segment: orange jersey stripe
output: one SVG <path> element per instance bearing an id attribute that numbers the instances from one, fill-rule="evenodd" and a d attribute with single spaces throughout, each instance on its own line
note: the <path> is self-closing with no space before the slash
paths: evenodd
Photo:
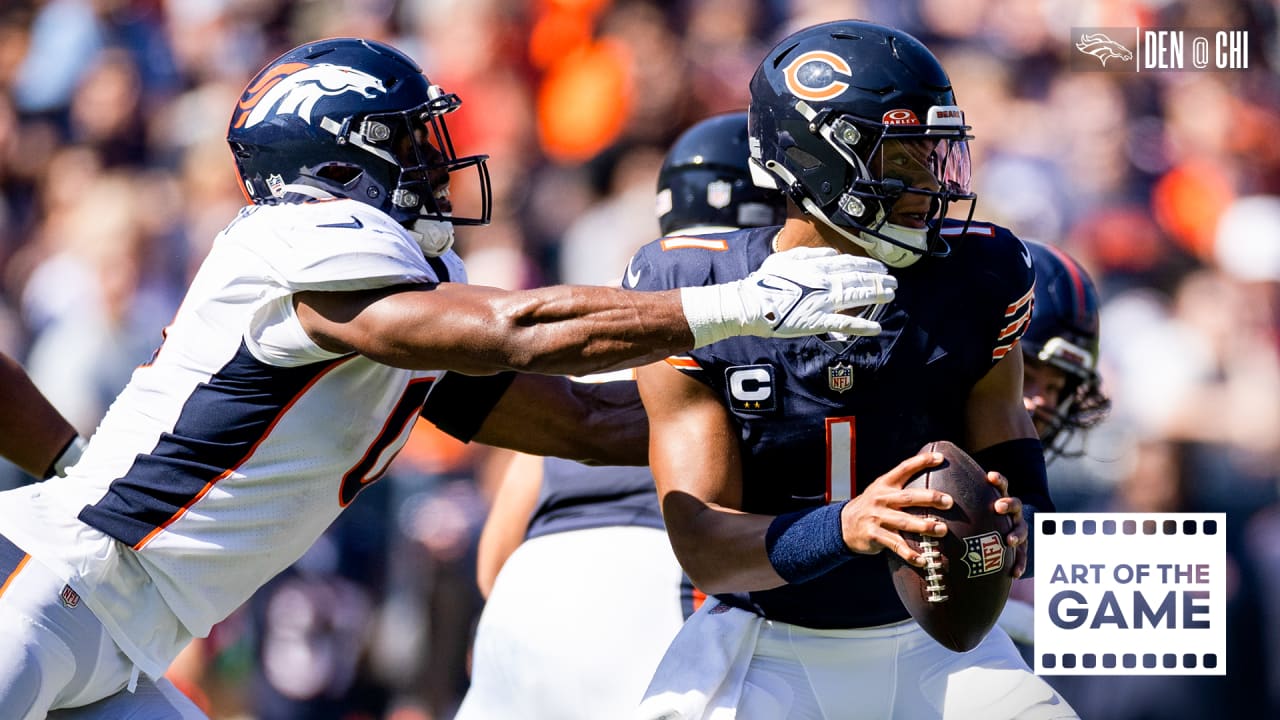
<path id="1" fill-rule="evenodd" d="M 13 570 L 8 576 L 0 587 L 0 597 L 3 596 L 12 582 L 22 570 L 30 559 L 31 556 L 26 553 Z"/>
<path id="2" fill-rule="evenodd" d="M 1017 300 L 1007 306 L 1005 314 L 1006 317 L 1013 315 L 1016 312 L 1024 305 L 1031 302 L 1034 297 L 1034 283 L 1032 288 L 1028 290 L 1026 294 Z"/>
<path id="3" fill-rule="evenodd" d="M 679 369 L 686 369 L 695 370 L 700 369 L 700 365 L 693 358 L 685 356 L 672 356 L 665 359 L 668 364 Z"/>
<path id="4" fill-rule="evenodd" d="M 997 340 L 1003 340 L 1016 333 L 1020 334 L 1021 331 L 1029 324 L 1030 314 L 1024 314 L 1020 319 L 1016 320 L 1005 327 L 998 336 Z"/>
<path id="5" fill-rule="evenodd" d="M 661 239 L 661 247 L 663 251 L 676 249 L 691 248 L 715 251 L 726 251 L 728 247 L 727 241 L 720 239 L 712 239 L 684 236 L 678 236 Z"/>

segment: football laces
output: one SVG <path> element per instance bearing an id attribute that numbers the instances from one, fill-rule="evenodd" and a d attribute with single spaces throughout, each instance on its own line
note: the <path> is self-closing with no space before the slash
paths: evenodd
<path id="1" fill-rule="evenodd" d="M 922 535 L 920 543 L 921 555 L 925 562 L 925 575 L 927 595 L 927 601 L 931 603 L 939 603 L 948 600 L 947 590 L 942 570 L 941 553 L 938 539 L 931 536 Z"/>

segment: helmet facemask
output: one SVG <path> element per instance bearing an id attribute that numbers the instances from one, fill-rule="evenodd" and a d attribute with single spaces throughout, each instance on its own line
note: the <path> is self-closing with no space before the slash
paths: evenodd
<path id="1" fill-rule="evenodd" d="M 1102 392 L 1099 377 L 1094 367 L 1094 354 L 1062 337 L 1054 336 L 1038 350 L 1031 348 L 1025 360 L 1028 364 L 1038 363 L 1060 371 L 1065 381 L 1055 407 L 1040 407 L 1035 409 L 1035 419 L 1045 426 L 1041 439 L 1049 459 L 1060 457 L 1077 457 L 1084 453 L 1077 443 L 1074 447 L 1071 442 L 1074 436 L 1095 426 L 1106 418 L 1110 409 L 1110 399 Z"/>
<path id="2" fill-rule="evenodd" d="M 459 107 L 460 101 L 455 94 L 445 94 L 434 84 L 430 89 L 432 100 L 405 111 L 369 114 L 360 119 L 357 128 L 339 127 L 335 133 L 340 144 L 348 144 L 373 155 L 385 162 L 387 170 L 386 178 L 368 177 L 368 170 L 347 183 L 340 195 L 359 199 L 360 191 L 373 200 L 380 193 L 391 193 L 381 204 L 382 209 L 417 237 L 425 252 L 433 256 L 445 252 L 453 242 L 453 225 L 483 225 L 489 222 L 491 210 L 490 182 L 484 155 L 457 157 L 443 116 Z M 456 215 L 450 200 L 451 174 L 469 168 L 475 168 L 479 184 L 480 208 L 472 214 Z"/>
<path id="3" fill-rule="evenodd" d="M 784 149 L 785 164 L 770 160 L 763 165 L 781 180 L 799 206 L 892 268 L 909 266 L 924 255 L 944 256 L 949 253 L 949 244 L 940 235 L 940 219 L 948 214 L 952 201 L 969 201 L 968 217 L 972 218 L 974 195 L 970 188 L 969 127 L 963 124 L 961 112 L 953 106 L 932 106 L 928 122 L 921 126 L 909 110 L 887 112 L 884 123 L 830 110 L 815 112 L 801 100 L 795 106 L 809 121 L 809 130 L 826 147 L 822 152 L 830 159 L 832 149 L 843 162 L 835 168 L 794 143 Z M 906 118 L 890 118 L 896 113 L 906 114 Z"/>

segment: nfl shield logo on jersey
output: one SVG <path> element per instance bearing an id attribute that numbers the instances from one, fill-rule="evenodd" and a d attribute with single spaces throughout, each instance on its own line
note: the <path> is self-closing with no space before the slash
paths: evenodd
<path id="1" fill-rule="evenodd" d="M 853 384 L 853 370 L 852 366 L 844 362 L 839 362 L 834 365 L 828 367 L 828 377 L 830 389 L 836 392 L 842 393 L 852 388 Z"/>
<path id="2" fill-rule="evenodd" d="M 60 594 L 60 598 L 63 604 L 68 608 L 75 608 L 79 603 L 80 599 L 77 593 L 68 585 L 65 585 Z"/>

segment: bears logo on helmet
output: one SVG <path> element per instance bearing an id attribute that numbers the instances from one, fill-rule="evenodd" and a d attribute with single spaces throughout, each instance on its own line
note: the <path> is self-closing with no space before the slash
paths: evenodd
<path id="1" fill-rule="evenodd" d="M 969 188 L 968 132 L 947 76 L 937 59 L 916 38 L 895 29 L 861 21 L 839 21 L 811 26 L 784 39 L 769 52 L 751 80 L 749 120 L 753 163 L 758 167 L 757 182 L 783 190 L 803 210 L 890 266 L 905 267 L 925 255 L 946 255 L 950 246 L 938 234 L 940 218 L 947 216 L 952 202 L 974 200 Z"/>

